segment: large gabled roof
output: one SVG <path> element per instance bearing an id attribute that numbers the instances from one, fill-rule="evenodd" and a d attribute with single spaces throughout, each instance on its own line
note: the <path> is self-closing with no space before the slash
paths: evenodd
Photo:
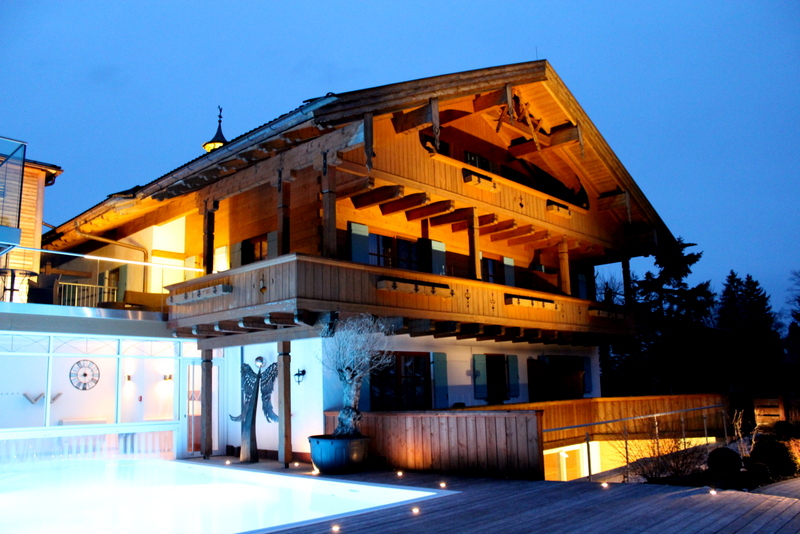
<path id="1" fill-rule="evenodd" d="M 322 134 L 342 125 L 363 120 L 366 113 L 376 117 L 421 107 L 435 97 L 441 103 L 488 93 L 512 86 L 526 100 L 533 102 L 543 120 L 554 126 L 566 124 L 579 125 L 581 144 L 565 154 L 571 166 L 581 168 L 585 177 L 592 181 L 592 191 L 600 196 L 622 192 L 626 193 L 628 219 L 644 221 L 655 230 L 661 241 L 674 241 L 672 234 L 580 105 L 546 60 L 536 61 L 449 74 L 326 96 L 309 100 L 300 107 L 236 138 L 222 148 L 201 156 L 143 186 L 127 191 L 125 195 L 114 195 L 60 226 L 45 238 L 46 242 L 56 241 L 61 234 L 71 231 L 75 225 L 103 218 L 110 212 L 123 209 L 132 214 L 138 205 L 143 212 L 153 208 L 154 200 L 162 200 L 197 190 L 223 178 L 231 170 L 225 168 L 226 162 L 236 161 L 237 169 L 256 163 L 259 157 L 266 158 L 304 143 L 308 140 L 303 138 L 294 143 L 274 144 L 286 133 L 298 128 L 316 125 Z M 271 143 L 269 153 L 258 148 Z M 104 231 L 94 224 L 95 231 Z"/>

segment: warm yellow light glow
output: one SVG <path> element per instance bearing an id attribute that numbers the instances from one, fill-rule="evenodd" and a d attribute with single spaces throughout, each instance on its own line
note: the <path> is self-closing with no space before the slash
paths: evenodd
<path id="1" fill-rule="evenodd" d="M 168 374 L 164 375 L 164 381 L 169 381 L 173 380 L 173 375 L 172 374 Z"/>
<path id="2" fill-rule="evenodd" d="M 712 495 L 716 495 L 717 494 L 716 490 L 712 489 L 711 489 L 709 493 Z"/>
<path id="3" fill-rule="evenodd" d="M 319 470 L 315 468 L 311 473 L 313 475 L 318 475 L 320 473 Z"/>
<path id="4" fill-rule="evenodd" d="M 332 531 L 334 532 L 338 532 L 340 529 L 341 528 L 337 525 L 333 525 L 331 528 Z"/>
<path id="5" fill-rule="evenodd" d="M 210 152 L 218 148 L 222 147 L 225 143 L 219 142 L 210 141 L 203 144 L 203 147 L 206 152 Z"/>
<path id="6" fill-rule="evenodd" d="M 226 460 L 225 465 L 229 465 L 231 464 L 230 460 Z"/>
<path id="7" fill-rule="evenodd" d="M 415 508 L 417 507 L 413 508 L 412 509 L 412 513 L 414 514 L 418 514 L 420 512 L 419 508 Z"/>
<path id="8" fill-rule="evenodd" d="M 446 483 L 444 482 L 440 482 L 440 485 L 439 483 L 440 488 L 446 488 Z"/>
<path id="9" fill-rule="evenodd" d="M 293 465 L 294 467 L 298 467 L 300 465 L 299 462 L 294 462 Z"/>
<path id="10" fill-rule="evenodd" d="M 398 477 L 402 477 L 403 476 L 403 472 L 401 471 L 397 471 L 397 475 Z"/>
<path id="11" fill-rule="evenodd" d="M 609 486 L 607 482 L 604 482 L 600 485 L 604 488 L 608 488 L 608 486 Z"/>

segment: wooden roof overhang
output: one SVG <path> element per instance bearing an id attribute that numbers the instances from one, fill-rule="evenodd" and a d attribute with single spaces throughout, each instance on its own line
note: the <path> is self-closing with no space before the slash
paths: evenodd
<path id="1" fill-rule="evenodd" d="M 555 343 L 593 346 L 610 337 L 630 334 L 629 318 L 621 309 L 563 295 L 556 295 L 477 281 L 368 265 L 299 254 L 287 255 L 172 285 L 168 288 L 170 292 L 168 325 L 176 337 L 198 338 L 203 349 L 317 337 L 338 317 L 369 312 L 388 321 L 397 334 L 525 343 Z"/>
<path id="2" fill-rule="evenodd" d="M 440 128 L 465 116 L 464 107 L 457 104 L 466 99 L 473 100 L 473 109 L 468 113 L 481 113 L 486 119 L 498 122 L 498 135 L 503 137 L 511 153 L 516 157 L 530 161 L 540 167 L 553 169 L 568 187 L 574 185 L 576 179 L 585 186 L 599 209 L 608 211 L 626 225 L 631 252 L 652 253 L 647 247 L 636 249 L 639 243 L 659 239 L 667 244 L 675 241 L 672 234 L 569 90 L 546 60 L 483 69 L 410 81 L 336 95 L 335 101 L 320 107 L 314 113 L 316 123 L 323 125 L 334 125 L 392 114 L 396 131 L 412 131 L 435 126 Z M 520 107 L 515 118 L 503 117 L 503 103 L 515 97 Z M 643 237 L 650 230 L 652 238 Z"/>

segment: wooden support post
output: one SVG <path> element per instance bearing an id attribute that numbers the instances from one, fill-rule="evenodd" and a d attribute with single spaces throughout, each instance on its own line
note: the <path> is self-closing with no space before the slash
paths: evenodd
<path id="1" fill-rule="evenodd" d="M 278 256 L 289 253 L 290 245 L 290 198 L 291 184 L 283 179 L 283 169 L 278 169 L 277 221 L 278 225 L 277 234 Z"/>
<path id="2" fill-rule="evenodd" d="M 481 266 L 481 262 L 479 246 L 479 222 L 473 207 L 470 219 L 468 219 L 469 225 L 467 229 L 469 246 L 469 276 L 477 280 L 482 280 Z"/>
<path id="3" fill-rule="evenodd" d="M 327 165 L 327 152 L 323 154 L 323 173 L 321 179 L 322 209 L 323 210 L 322 227 L 322 252 L 323 256 L 336 259 L 337 253 L 336 209 L 336 193 L 333 187 L 335 180 L 335 169 L 329 169 Z"/>
<path id="4" fill-rule="evenodd" d="M 215 220 L 215 213 L 219 206 L 217 201 L 208 199 L 206 202 L 203 212 L 203 235 L 203 266 L 206 275 L 213 273 L 214 244 Z"/>
<path id="5" fill-rule="evenodd" d="M 633 302 L 632 286 L 630 266 L 630 260 L 627 258 L 622 261 L 623 292 L 624 294 L 624 305 L 627 307 L 631 306 Z"/>
<path id="6" fill-rule="evenodd" d="M 571 295 L 571 289 L 568 245 L 566 236 L 558 243 L 559 271 L 560 269 L 560 283 L 561 289 L 566 295 Z"/>
<path id="7" fill-rule="evenodd" d="M 213 397 L 213 373 L 213 350 L 201 350 L 201 444 L 200 442 L 201 453 L 204 459 L 209 459 L 213 451 L 213 421 L 212 417 L 213 407 L 212 403 Z"/>
<path id="8" fill-rule="evenodd" d="M 278 460 L 287 469 L 292 459 L 291 405 L 291 357 L 290 353 L 291 345 L 291 341 L 280 341 L 277 343 L 278 355 L 278 382 L 280 390 L 278 407 L 279 427 Z"/>

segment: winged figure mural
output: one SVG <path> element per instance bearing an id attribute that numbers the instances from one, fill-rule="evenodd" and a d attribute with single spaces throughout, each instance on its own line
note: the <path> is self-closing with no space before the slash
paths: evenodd
<path id="1" fill-rule="evenodd" d="M 261 390 L 262 410 L 268 422 L 278 422 L 278 417 L 273 408 L 271 397 L 277 375 L 277 363 L 272 363 L 263 371 L 264 357 L 257 357 L 256 362 L 258 373 L 254 372 L 249 364 L 243 364 L 241 369 L 242 381 L 242 404 L 240 416 L 230 416 L 232 421 L 241 422 L 241 443 L 240 462 L 258 463 L 256 433 L 256 422 L 258 398 L 258 391 Z"/>

